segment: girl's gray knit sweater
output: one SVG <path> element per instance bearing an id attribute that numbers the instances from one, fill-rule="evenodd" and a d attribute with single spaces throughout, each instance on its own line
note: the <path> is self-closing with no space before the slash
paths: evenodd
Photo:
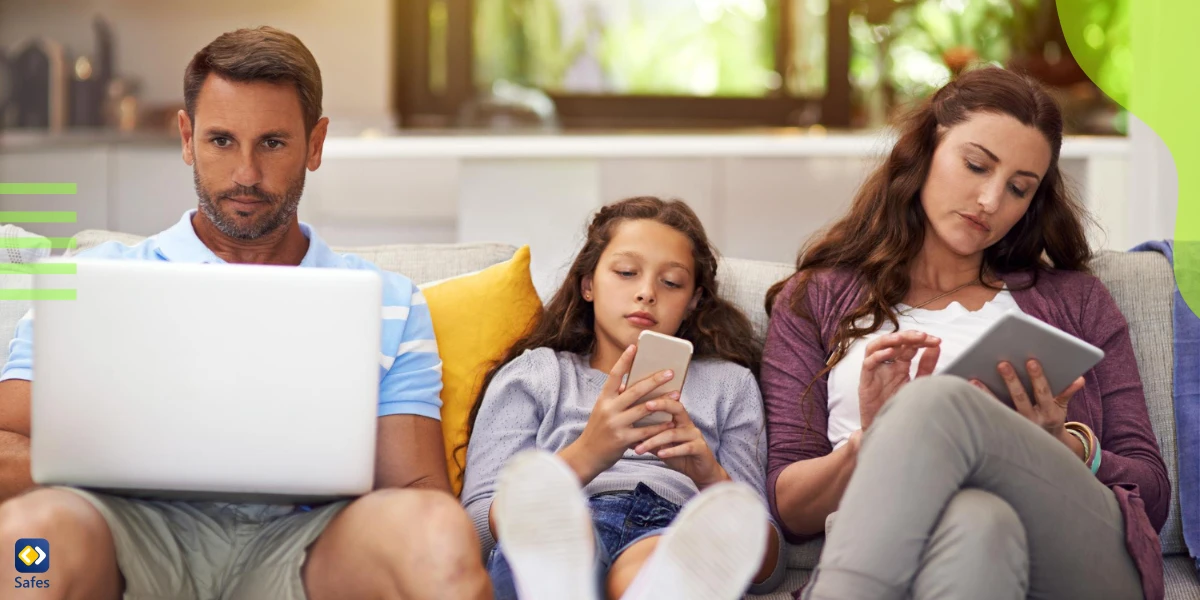
<path id="1" fill-rule="evenodd" d="M 608 374 L 591 367 L 586 356 L 540 348 L 528 351 L 502 368 L 494 378 L 484 396 L 468 448 L 462 502 L 474 522 L 486 556 L 495 543 L 488 526 L 489 511 L 495 493 L 498 472 L 512 456 L 524 450 L 538 449 L 557 453 L 576 440 L 583 431 Z M 718 462 L 734 480 L 750 485 L 765 500 L 766 441 L 763 404 L 757 382 L 749 370 L 726 360 L 702 359 L 693 361 L 687 373 L 680 400 L 703 435 Z M 690 478 L 670 468 L 652 454 L 638 455 L 629 449 L 618 462 L 587 485 L 584 491 L 588 497 L 604 492 L 633 490 L 640 481 L 669 501 L 682 505 L 699 492 Z"/>

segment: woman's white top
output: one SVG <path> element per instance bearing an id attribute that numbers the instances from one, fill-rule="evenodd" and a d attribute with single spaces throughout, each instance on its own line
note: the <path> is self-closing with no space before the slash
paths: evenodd
<path id="1" fill-rule="evenodd" d="M 938 373 L 951 363 L 991 325 L 1007 312 L 1022 312 L 1008 290 L 1004 289 L 977 311 L 970 311 L 957 301 L 940 310 L 912 309 L 908 313 L 898 315 L 899 329 L 903 331 L 916 330 L 941 338 L 941 353 L 933 373 Z M 858 391 L 866 347 L 870 341 L 892 332 L 892 325 L 885 322 L 879 330 L 852 343 L 847 354 L 831 371 L 828 378 L 828 437 L 835 449 L 845 443 L 853 432 L 861 428 Z M 911 376 L 915 376 L 921 356 L 920 352 L 912 361 Z M 910 310 L 907 305 L 898 304 L 896 311 Z"/>

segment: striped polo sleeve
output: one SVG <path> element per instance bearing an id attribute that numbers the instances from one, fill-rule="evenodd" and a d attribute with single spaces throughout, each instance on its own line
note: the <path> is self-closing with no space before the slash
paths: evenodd
<path id="1" fill-rule="evenodd" d="M 429 309 L 420 290 L 407 278 L 390 273 L 385 275 L 382 333 L 383 343 L 381 362 L 382 373 L 378 413 L 380 417 L 396 414 L 413 414 L 440 420 L 442 380 L 442 367 Z"/>
<path id="2" fill-rule="evenodd" d="M 31 308 L 17 323 L 14 332 L 14 336 L 8 346 L 8 359 L 0 373 L 0 381 L 12 379 L 28 380 L 32 382 L 32 359 L 33 355 L 32 344 L 32 324 L 33 312 Z"/>

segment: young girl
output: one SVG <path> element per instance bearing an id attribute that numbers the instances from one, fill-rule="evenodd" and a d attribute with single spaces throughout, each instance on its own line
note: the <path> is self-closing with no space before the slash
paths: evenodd
<path id="1" fill-rule="evenodd" d="M 514 346 L 487 376 L 472 421 L 462 498 L 481 539 L 497 599 L 624 598 L 735 599 L 753 583 L 753 592 L 774 590 L 782 576 L 780 536 L 764 510 L 766 444 L 761 397 L 755 377 L 758 355 L 749 320 L 717 293 L 717 260 L 697 216 L 683 202 L 634 197 L 602 208 L 591 222 L 584 246 L 532 332 Z M 633 363 L 638 336 L 644 329 L 688 339 L 695 349 L 681 394 L 656 397 L 649 393 L 678 373 L 662 372 L 643 381 L 623 381 Z M 632 423 L 655 411 L 672 417 L 664 424 L 636 427 Z"/>

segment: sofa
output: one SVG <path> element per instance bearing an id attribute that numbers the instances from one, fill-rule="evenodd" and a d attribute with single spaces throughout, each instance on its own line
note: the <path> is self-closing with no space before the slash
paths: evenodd
<path id="1" fill-rule="evenodd" d="M 1172 483 L 1172 507 L 1161 537 L 1165 565 L 1166 599 L 1177 600 L 1200 598 L 1200 580 L 1183 541 L 1177 491 L 1177 466 L 1172 392 L 1173 362 L 1172 309 L 1175 276 L 1166 258 L 1156 253 L 1132 253 L 1102 252 L 1094 266 L 1095 273 L 1105 282 L 1127 319 L 1143 381 L 1151 419 Z M 512 258 L 517 248 L 500 244 L 399 244 L 378 246 L 334 247 L 338 252 L 352 252 L 386 269 L 402 273 L 420 284 L 474 272 Z M 750 317 L 760 341 L 766 330 L 767 319 L 762 302 L 769 285 L 791 274 L 792 265 L 724 257 L 717 273 L 722 293 Z M 789 547 L 787 579 L 775 594 L 747 597 L 777 600 L 791 599 L 793 591 L 801 587 L 818 561 L 822 541 L 818 539 Z M 78 252 L 110 239 L 131 245 L 143 239 L 139 236 L 109 231 L 87 230 L 76 236 Z M 28 310 L 28 302 L 0 301 L 0 339 L 10 339 L 15 322 Z M 5 275 L 4 287 L 21 286 L 23 275 Z"/>

